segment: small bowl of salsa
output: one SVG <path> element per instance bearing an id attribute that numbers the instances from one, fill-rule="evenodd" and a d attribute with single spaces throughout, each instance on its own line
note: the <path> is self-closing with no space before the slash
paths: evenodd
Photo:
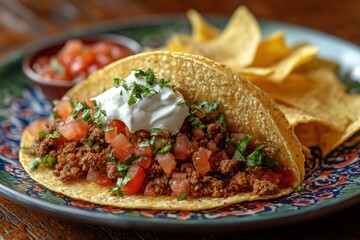
<path id="1" fill-rule="evenodd" d="M 28 79 L 35 85 L 40 87 L 48 100 L 60 99 L 71 87 L 83 80 L 91 73 L 113 62 L 131 55 L 141 52 L 141 45 L 132 39 L 124 36 L 113 34 L 104 34 L 102 35 L 85 37 L 81 38 L 73 38 L 51 44 L 43 47 L 35 51 L 25 58 L 22 65 L 23 70 Z"/>

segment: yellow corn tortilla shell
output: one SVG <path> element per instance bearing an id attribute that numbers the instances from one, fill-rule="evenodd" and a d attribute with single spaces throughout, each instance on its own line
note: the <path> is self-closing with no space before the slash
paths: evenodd
<path id="1" fill-rule="evenodd" d="M 300 144 L 283 114 L 271 99 L 250 82 L 226 66 L 202 57 L 183 53 L 155 52 L 136 55 L 116 62 L 90 75 L 88 79 L 71 89 L 67 95 L 72 98 L 79 99 L 88 98 L 100 94 L 104 88 L 109 88 L 113 86 L 113 81 L 115 77 L 125 78 L 131 70 L 139 68 L 152 68 L 159 78 L 170 77 L 171 81 L 184 96 L 186 100 L 190 102 L 206 100 L 212 101 L 220 100 L 222 104 L 220 110 L 224 112 L 228 128 L 232 131 L 254 134 L 254 145 L 266 144 L 265 153 L 270 157 L 280 162 L 284 167 L 292 172 L 296 180 L 293 187 L 297 187 L 302 181 L 304 177 L 304 158 Z M 239 202 L 273 198 L 289 194 L 293 188 L 282 189 L 279 194 L 267 196 L 257 196 L 250 193 L 240 193 L 232 197 L 220 198 L 202 198 L 179 201 L 173 198 L 165 197 L 128 196 L 122 197 L 112 196 L 107 189 L 86 181 L 67 183 L 62 182 L 52 175 L 52 170 L 30 170 L 30 165 L 34 157 L 26 154 L 22 149 L 20 153 L 20 160 L 24 167 L 31 177 L 53 191 L 62 193 L 71 197 L 100 204 L 129 208 L 162 209 L 167 210 L 198 210 L 222 207 Z M 21 147 L 29 147 L 33 139 L 26 130 L 21 143 Z"/>

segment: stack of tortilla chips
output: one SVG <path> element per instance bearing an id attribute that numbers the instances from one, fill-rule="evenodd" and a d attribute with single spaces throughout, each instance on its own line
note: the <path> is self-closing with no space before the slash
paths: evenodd
<path id="1" fill-rule="evenodd" d="M 349 95 L 346 86 L 337 78 L 337 64 L 328 60 L 322 59 L 317 56 L 319 49 L 315 46 L 303 44 L 291 47 L 286 44 L 284 33 L 280 31 L 274 33 L 266 38 L 262 38 L 258 22 L 248 9 L 242 6 L 237 9 L 223 30 L 218 29 L 210 24 L 197 12 L 193 10 L 188 11 L 188 17 L 192 26 L 192 35 L 175 34 L 170 38 L 162 50 L 177 52 L 186 52 L 201 55 L 212 59 L 227 65 L 245 76 L 276 101 L 290 123 L 303 146 L 304 152 L 309 154 L 309 147 L 315 146 L 320 148 L 325 156 L 345 141 L 360 129 L 360 95 Z"/>

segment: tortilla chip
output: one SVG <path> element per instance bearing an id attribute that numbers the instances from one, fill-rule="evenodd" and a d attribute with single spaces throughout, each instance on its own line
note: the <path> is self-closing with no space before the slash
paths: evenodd
<path id="1" fill-rule="evenodd" d="M 274 65 L 269 67 L 256 67 L 246 68 L 242 69 L 237 66 L 233 66 L 234 70 L 235 70 L 241 73 L 245 73 L 252 77 L 251 79 L 262 78 L 266 78 L 266 80 L 275 82 L 279 82 L 283 81 L 286 77 L 298 67 L 303 64 L 313 59 L 318 52 L 318 48 L 311 46 L 303 46 L 297 49 L 296 49 L 288 56 L 282 59 Z M 270 74 L 263 74 L 268 73 Z"/>
<path id="2" fill-rule="evenodd" d="M 331 152 L 333 150 L 338 146 L 342 144 L 354 135 L 360 131 L 360 96 L 358 95 L 348 95 L 344 103 L 344 104 L 343 108 L 339 110 L 344 113 L 350 113 L 352 119 L 351 123 L 347 126 L 343 134 L 339 136 L 339 137 L 335 143 L 328 145 L 327 146 L 327 153 Z"/>
<path id="3" fill-rule="evenodd" d="M 270 80 L 278 82 L 282 81 L 287 76 L 297 67 L 313 59 L 319 51 L 318 48 L 313 46 L 307 45 L 308 46 L 303 46 L 293 51 L 292 54 L 282 60 L 274 66 L 273 65 L 274 73 L 268 77 Z"/>
<path id="4" fill-rule="evenodd" d="M 250 13 L 246 7 L 242 6 L 237 9 L 232 16 L 227 25 L 220 35 L 206 42 L 191 42 L 189 46 L 189 52 L 195 54 L 201 55 L 225 64 L 231 67 L 236 67 L 238 68 L 249 65 L 253 60 L 255 56 L 257 48 L 260 42 L 261 35 L 259 26 L 254 16 Z"/>
<path id="5" fill-rule="evenodd" d="M 285 37 L 283 32 L 276 32 L 261 41 L 258 48 L 253 62 L 250 66 L 251 67 L 268 67 L 273 65 L 291 54 L 291 50 L 286 44 Z"/>
<path id="6" fill-rule="evenodd" d="M 165 51 L 176 52 L 188 52 L 188 46 L 191 39 L 188 35 L 180 34 L 173 34 L 169 39 L 166 46 L 163 50 Z"/>
<path id="7" fill-rule="evenodd" d="M 234 131 L 254 134 L 254 145 L 266 144 L 265 154 L 271 158 L 277 160 L 294 174 L 295 180 L 294 187 L 300 184 L 304 176 L 304 158 L 300 144 L 283 114 L 274 104 L 274 102 L 265 95 L 255 86 L 235 72 L 223 65 L 202 57 L 188 54 L 163 52 L 155 52 L 151 53 L 145 53 L 126 58 L 110 65 L 90 75 L 88 79 L 71 89 L 67 94 L 70 98 L 83 99 L 98 95 L 102 90 L 113 86 L 113 79 L 116 77 L 125 78 L 132 69 L 141 68 L 152 68 L 159 78 L 170 77 L 172 82 L 188 102 L 200 101 L 205 99 L 209 101 L 219 100 L 223 103 L 220 110 L 224 112 L 229 130 Z M 288 194 L 293 190 L 291 188 L 283 189 L 279 194 L 268 196 L 256 196 L 250 193 L 240 193 L 232 197 L 222 198 L 202 198 L 179 201 L 170 197 L 125 196 L 124 198 L 111 196 L 107 188 L 99 187 L 86 181 L 76 182 L 69 184 L 63 183 L 58 179 L 52 176 L 51 170 L 43 171 L 31 171 L 29 167 L 34 158 L 21 151 L 20 159 L 25 168 L 34 179 L 54 191 L 63 193 L 71 197 L 102 204 L 129 208 L 197 210 L 221 207 L 234 203 L 277 197 Z M 25 133 L 21 143 L 22 147 L 29 146 L 33 139 Z"/>
<path id="8" fill-rule="evenodd" d="M 325 156 L 329 151 L 330 147 L 336 143 L 343 133 L 342 131 L 337 130 L 335 126 L 332 125 L 332 123 L 320 118 L 320 117 L 309 114 L 301 110 L 278 103 L 278 105 L 285 115 L 289 122 L 293 127 L 295 133 L 302 145 L 309 147 L 319 146 Z"/>
<path id="9" fill-rule="evenodd" d="M 221 31 L 217 28 L 208 23 L 198 12 L 192 9 L 187 11 L 187 15 L 192 27 L 192 38 L 194 41 L 201 42 L 205 42 L 210 40 L 220 35 Z"/>
<path id="10" fill-rule="evenodd" d="M 295 72 L 305 73 L 306 72 L 312 71 L 319 68 L 326 68 L 335 73 L 338 71 L 339 67 L 338 63 L 335 62 L 331 60 L 323 58 L 315 57 L 310 61 L 303 64 L 296 69 L 295 68 Z"/>
<path id="11" fill-rule="evenodd" d="M 253 67 L 240 68 L 238 69 L 233 67 L 233 69 L 242 75 L 250 80 L 260 78 L 264 78 L 268 76 L 274 72 L 274 70 L 270 68 L 251 68 Z"/>
<path id="12" fill-rule="evenodd" d="M 344 131 L 347 126 L 350 122 L 352 118 L 349 113 L 343 113 L 341 109 L 346 98 L 346 87 L 341 83 L 338 80 L 335 73 L 326 68 L 320 68 L 303 74 L 293 73 L 280 84 L 262 79 L 253 80 L 254 83 L 273 98 L 278 101 L 287 105 L 292 106 L 314 116 L 322 119 L 334 127 L 339 131 Z"/>

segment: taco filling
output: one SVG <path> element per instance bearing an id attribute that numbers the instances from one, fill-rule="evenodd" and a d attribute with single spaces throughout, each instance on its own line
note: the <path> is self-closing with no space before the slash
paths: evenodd
<path id="1" fill-rule="evenodd" d="M 99 185 L 106 186 L 113 195 L 171 196 L 180 200 L 204 197 L 228 197 L 247 191 L 254 195 L 263 196 L 277 194 L 283 189 L 292 188 L 297 180 L 292 171 L 279 162 L 267 156 L 264 152 L 265 145 L 255 145 L 252 140 L 255 136 L 244 132 L 233 132 L 227 129 L 224 112 L 220 112 L 221 100 L 188 102 L 182 96 L 170 83 L 170 79 L 156 79 L 154 72 L 149 70 L 135 70 L 125 79 L 114 78 L 114 87 L 93 98 L 83 101 L 68 99 L 60 100 L 55 106 L 52 119 L 48 121 L 46 128 L 37 135 L 30 149 L 36 156 L 30 167 L 34 171 L 41 171 L 45 168 L 54 168 L 53 173 L 64 183 L 86 179 Z"/>

